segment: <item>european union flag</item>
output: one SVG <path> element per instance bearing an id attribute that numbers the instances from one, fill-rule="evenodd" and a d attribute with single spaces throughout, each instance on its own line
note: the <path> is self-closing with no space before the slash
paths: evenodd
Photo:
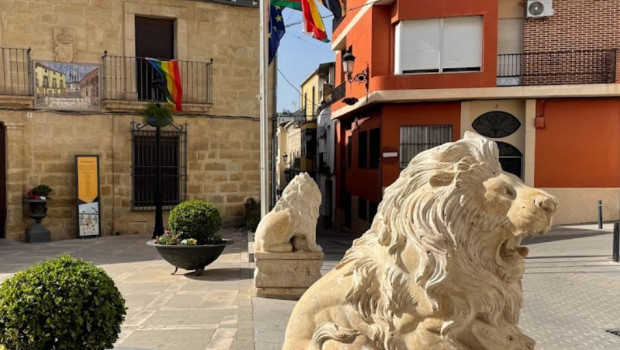
<path id="1" fill-rule="evenodd" d="M 285 27 L 282 15 L 282 8 L 279 6 L 274 6 L 270 5 L 269 32 L 268 36 L 269 44 L 269 65 L 274 58 L 277 51 L 280 41 L 283 36 L 285 32 Z"/>

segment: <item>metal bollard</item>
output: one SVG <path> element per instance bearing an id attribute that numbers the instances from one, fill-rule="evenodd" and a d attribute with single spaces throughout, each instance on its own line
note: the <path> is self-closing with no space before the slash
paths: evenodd
<path id="1" fill-rule="evenodd" d="M 598 200 L 598 229 L 602 229 L 603 227 L 603 223 L 602 206 L 602 200 Z"/>
<path id="2" fill-rule="evenodd" d="M 620 245 L 619 247 L 620 239 L 620 223 L 616 222 L 615 224 L 614 222 L 613 239 L 613 251 L 612 255 L 613 261 L 618 262 L 619 262 L 620 258 Z"/>

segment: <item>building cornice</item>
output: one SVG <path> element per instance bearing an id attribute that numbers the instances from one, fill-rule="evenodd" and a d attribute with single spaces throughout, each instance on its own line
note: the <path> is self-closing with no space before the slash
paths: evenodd
<path id="1" fill-rule="evenodd" d="M 604 98 L 620 96 L 620 84 L 582 84 L 580 85 L 556 85 L 473 88 L 437 89 L 382 90 L 373 92 L 359 99 L 357 103 L 351 106 L 345 106 L 332 111 L 332 118 L 338 118 L 354 112 L 359 109 L 368 105 L 390 103 L 428 102 L 474 100 L 513 99 L 536 99 L 559 98 Z"/>

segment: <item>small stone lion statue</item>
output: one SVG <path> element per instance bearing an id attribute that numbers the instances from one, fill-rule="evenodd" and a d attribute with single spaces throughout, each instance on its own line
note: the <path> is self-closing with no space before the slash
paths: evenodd
<path id="1" fill-rule="evenodd" d="M 316 243 L 316 227 L 319 214 L 319 207 L 321 203 L 321 194 L 316 182 L 306 173 L 300 173 L 287 185 L 272 211 L 267 214 L 260 222 L 256 230 L 255 239 L 255 252 L 286 253 L 294 251 L 322 252 L 322 248 Z"/>
<path id="2" fill-rule="evenodd" d="M 370 229 L 352 245 L 338 266 L 313 284 L 296 304 L 288 324 L 283 350 L 408 350 L 418 349 L 462 350 L 534 350 L 535 341 L 523 334 L 518 325 L 522 299 L 521 281 L 524 270 L 524 258 L 529 251 L 520 245 L 522 237 L 547 233 L 558 201 L 548 193 L 524 185 L 520 179 L 501 170 L 496 143 L 467 132 L 464 139 L 425 151 L 416 156 L 393 184 L 387 188 Z"/>

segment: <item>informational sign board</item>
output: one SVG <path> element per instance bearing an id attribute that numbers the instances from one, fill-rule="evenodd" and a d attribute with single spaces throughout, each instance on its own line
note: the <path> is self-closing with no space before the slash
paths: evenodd
<path id="1" fill-rule="evenodd" d="M 77 201 L 78 238 L 95 237 L 100 236 L 101 228 L 100 206 L 99 183 L 99 155 L 76 155 L 77 183 Z"/>

